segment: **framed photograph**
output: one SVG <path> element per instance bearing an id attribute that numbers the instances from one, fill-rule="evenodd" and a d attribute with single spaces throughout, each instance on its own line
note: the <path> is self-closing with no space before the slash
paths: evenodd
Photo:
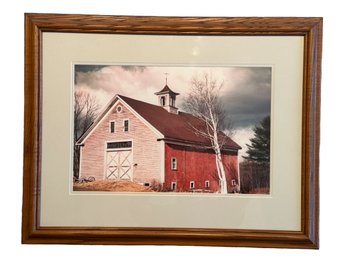
<path id="1" fill-rule="evenodd" d="M 210 17 L 158 17 L 45 14 L 25 14 L 25 67 L 24 158 L 22 243 L 191 245 L 301 248 L 319 249 L 319 133 L 322 18 Z"/>

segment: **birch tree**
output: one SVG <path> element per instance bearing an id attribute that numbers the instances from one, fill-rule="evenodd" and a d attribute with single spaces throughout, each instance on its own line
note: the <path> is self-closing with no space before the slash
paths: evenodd
<path id="1" fill-rule="evenodd" d="M 205 73 L 201 76 L 196 76 L 191 79 L 191 90 L 185 99 L 183 105 L 183 109 L 201 120 L 203 125 L 199 127 L 191 127 L 197 135 L 206 138 L 210 143 L 210 148 L 215 152 L 215 159 L 220 188 L 220 193 L 227 194 L 227 181 L 222 158 L 222 147 L 225 145 L 228 134 L 232 133 L 232 124 L 228 116 L 223 107 L 223 104 L 220 98 L 220 93 L 223 83 L 219 84 L 211 75 Z M 226 134 L 223 133 L 225 128 Z"/>

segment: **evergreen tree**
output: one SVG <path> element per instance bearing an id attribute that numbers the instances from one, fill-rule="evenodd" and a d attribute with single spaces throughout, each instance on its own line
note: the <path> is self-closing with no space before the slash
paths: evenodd
<path id="1" fill-rule="evenodd" d="M 250 161 L 253 161 L 261 163 L 269 163 L 270 161 L 270 116 L 267 116 L 261 120 L 259 124 L 255 126 L 253 130 L 254 132 L 254 138 L 250 138 L 250 144 L 251 145 L 247 144 L 248 149 L 247 152 L 247 156 L 244 156 L 244 158 Z"/>

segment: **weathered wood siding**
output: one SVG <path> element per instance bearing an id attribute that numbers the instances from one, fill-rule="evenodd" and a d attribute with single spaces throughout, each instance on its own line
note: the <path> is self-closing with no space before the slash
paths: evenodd
<path id="1" fill-rule="evenodd" d="M 133 181 L 140 183 L 152 182 L 154 180 L 161 182 L 162 152 L 161 142 L 158 142 L 156 134 L 127 108 L 126 108 L 124 104 L 117 102 L 88 137 L 85 141 L 82 150 L 80 168 L 81 176 L 87 177 L 90 176 L 94 176 L 98 180 L 105 179 L 105 174 L 106 142 L 113 141 L 121 141 L 132 140 L 132 144 L 133 164 L 137 164 L 133 166 Z M 129 119 L 129 132 L 124 132 L 124 120 Z M 115 121 L 115 133 L 110 133 L 110 121 Z M 116 109 L 119 103 L 122 107 L 122 111 L 117 113 Z"/>
<path id="2" fill-rule="evenodd" d="M 200 151 L 199 149 L 191 148 L 169 144 L 165 144 L 165 181 L 164 188 L 169 189 L 171 188 L 171 182 L 177 182 L 177 187 L 176 191 L 190 191 L 190 182 L 195 181 L 195 190 L 208 190 L 212 192 L 215 192 L 219 190 L 219 186 L 215 160 L 215 155 L 213 151 Z M 234 178 L 237 184 L 238 182 L 237 150 L 236 153 L 222 153 L 222 157 L 225 168 L 228 187 L 228 192 L 232 192 L 234 188 L 231 183 Z M 177 169 L 172 171 L 171 164 L 172 156 L 177 158 Z M 208 180 L 210 183 L 210 187 L 206 188 L 204 182 Z"/>

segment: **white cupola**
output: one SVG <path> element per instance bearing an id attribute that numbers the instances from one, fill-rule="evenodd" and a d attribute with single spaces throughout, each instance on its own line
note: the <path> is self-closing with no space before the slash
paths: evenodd
<path id="1" fill-rule="evenodd" d="M 175 105 L 176 100 L 176 96 L 180 94 L 173 91 L 168 87 L 167 82 L 167 77 L 166 79 L 166 84 L 163 89 L 155 93 L 156 96 L 157 94 L 158 100 L 158 104 L 168 111 L 168 112 L 176 114 L 178 113 L 178 109 Z"/>

